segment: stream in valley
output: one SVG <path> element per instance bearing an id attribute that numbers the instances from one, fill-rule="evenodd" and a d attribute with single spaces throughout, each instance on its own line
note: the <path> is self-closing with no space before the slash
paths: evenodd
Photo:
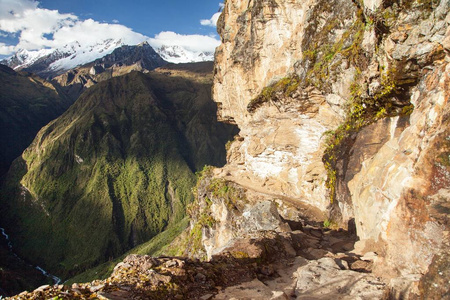
<path id="1" fill-rule="evenodd" d="M 22 261 L 25 261 L 19 257 L 13 250 L 13 246 L 11 240 L 10 242 L 9 236 L 5 231 L 5 229 L 0 227 L 0 230 L 2 235 L 5 239 L 6 240 L 9 251 L 18 259 Z M 54 284 L 60 284 L 62 280 L 58 277 L 54 275 L 50 274 L 39 266 L 34 266 L 30 264 L 28 264 L 32 267 L 36 269 L 42 273 L 45 276 L 53 280 Z"/>

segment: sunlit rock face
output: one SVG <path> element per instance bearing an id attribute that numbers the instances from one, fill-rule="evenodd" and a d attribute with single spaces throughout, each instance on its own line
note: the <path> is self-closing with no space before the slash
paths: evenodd
<path id="1" fill-rule="evenodd" d="M 247 109 L 250 102 L 267 86 L 293 73 L 304 57 L 303 49 L 309 45 L 304 39 L 309 37 L 311 29 L 308 22 L 315 17 L 311 15 L 312 7 L 321 4 L 316 1 L 289 2 L 285 1 L 228 1 L 218 24 L 223 43 L 217 50 L 213 97 L 220 107 L 219 117 L 226 121 L 236 123 L 241 129 L 240 136 L 232 146 L 229 152 L 229 164 L 224 170 L 241 183 L 261 191 L 293 198 L 309 203 L 325 211 L 329 202 L 324 184 L 326 177 L 326 172 L 322 162 L 322 157 L 324 149 L 323 136 L 326 131 L 336 128 L 344 117 L 342 106 L 348 96 L 348 87 L 353 77 L 354 69 L 350 68 L 339 74 L 340 80 L 335 83 L 330 94 L 326 94 L 312 86 L 297 91 L 287 97 L 281 96 L 276 103 L 265 105 L 252 112 Z M 355 6 L 342 0 L 342 9 L 326 14 L 330 18 L 341 18 L 350 24 L 355 14 Z M 332 38 L 337 39 L 345 32 L 341 30 Z"/>
<path id="2" fill-rule="evenodd" d="M 393 280 L 391 285 L 430 292 L 429 285 L 422 282 L 419 288 L 418 279 L 429 270 L 437 270 L 446 263 L 440 258 L 448 247 L 448 217 L 450 175 L 449 152 L 450 146 L 449 111 L 448 104 L 450 33 L 449 2 L 427 3 L 423 1 L 383 3 L 379 1 L 282 1 L 226 1 L 218 26 L 223 44 L 217 49 L 213 96 L 219 107 L 219 116 L 222 120 L 237 124 L 241 131 L 229 148 L 227 165 L 215 175 L 237 183 L 247 189 L 262 193 L 268 199 L 278 199 L 314 205 L 342 226 L 354 218 L 358 236 L 357 251 L 364 253 L 372 250 L 378 254 L 374 271 Z M 335 145 L 332 172 L 326 165 L 330 134 L 336 141 L 339 132 L 346 132 L 345 139 Z M 362 114 L 355 120 L 355 102 L 358 98 Z M 404 284 L 415 281 L 413 286 Z"/>

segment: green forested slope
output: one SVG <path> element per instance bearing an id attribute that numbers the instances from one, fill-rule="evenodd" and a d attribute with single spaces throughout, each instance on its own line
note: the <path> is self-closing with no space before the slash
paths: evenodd
<path id="1" fill-rule="evenodd" d="M 6 228 L 19 254 L 63 277 L 71 275 L 117 256 L 161 232 L 171 223 L 176 223 L 184 217 L 185 205 L 192 200 L 191 189 L 195 180 L 194 172 L 205 164 L 224 164 L 225 149 L 224 144 L 237 132 L 234 127 L 217 123 L 215 116 L 215 105 L 210 98 L 211 81 L 202 82 L 188 76 L 170 76 L 162 74 L 145 74 L 134 72 L 101 83 L 87 90 L 66 113 L 42 129 L 22 157 L 15 161 L 1 190 L 0 212 L 3 217 L 0 225 Z"/>

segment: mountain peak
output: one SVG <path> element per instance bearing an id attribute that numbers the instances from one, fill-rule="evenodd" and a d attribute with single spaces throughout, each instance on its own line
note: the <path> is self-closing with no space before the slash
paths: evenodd
<path id="1" fill-rule="evenodd" d="M 145 47 L 151 47 L 149 43 L 146 41 L 145 41 L 141 43 L 136 46 Z"/>
<path id="2" fill-rule="evenodd" d="M 122 39 L 105 39 L 94 44 L 88 45 L 78 41 L 74 41 L 59 48 L 35 50 L 31 51 L 23 49 L 18 50 L 14 55 L 1 61 L 0 63 L 8 66 L 15 70 L 23 70 L 31 72 L 44 77 L 54 77 L 64 73 L 71 69 L 97 60 L 102 58 L 125 45 Z M 135 46 L 141 49 L 146 49 L 146 51 L 153 51 L 154 55 L 158 55 L 167 62 L 176 63 L 185 63 L 209 61 L 214 61 L 214 53 L 210 52 L 194 51 L 178 45 L 162 45 L 155 49 L 146 41 Z"/>
<path id="3" fill-rule="evenodd" d="M 156 52 L 165 60 L 172 63 L 188 63 L 195 62 L 214 61 L 214 52 L 210 52 L 194 51 L 178 45 L 162 45 L 156 49 Z"/>
<path id="4" fill-rule="evenodd" d="M 1 61 L 0 63 L 8 66 L 16 70 L 25 70 L 39 75 L 45 77 L 53 77 L 63 73 L 71 69 L 95 60 L 109 54 L 118 47 L 124 45 L 122 39 L 108 39 L 92 44 L 84 44 L 79 41 L 75 41 L 58 48 L 37 50 L 31 51 L 22 49 L 12 56 Z"/>

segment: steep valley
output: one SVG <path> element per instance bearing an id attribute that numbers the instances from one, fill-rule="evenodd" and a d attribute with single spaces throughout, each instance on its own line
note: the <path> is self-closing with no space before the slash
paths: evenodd
<path id="1" fill-rule="evenodd" d="M 186 70 L 177 72 L 177 76 L 172 76 L 166 72 L 146 74 L 135 72 L 102 82 L 86 91 L 66 113 L 43 128 L 20 158 L 16 159 L 1 188 L 1 223 L 7 230 L 18 254 L 56 274 L 66 277 L 113 258 L 157 235 L 170 225 L 179 223 L 185 216 L 185 206 L 192 201 L 191 189 L 195 183 L 195 172 L 207 164 L 219 166 L 225 164 L 225 143 L 237 133 L 236 127 L 219 123 L 216 119 L 216 105 L 210 100 L 211 77 L 211 63 L 208 71 L 192 72 Z"/>

